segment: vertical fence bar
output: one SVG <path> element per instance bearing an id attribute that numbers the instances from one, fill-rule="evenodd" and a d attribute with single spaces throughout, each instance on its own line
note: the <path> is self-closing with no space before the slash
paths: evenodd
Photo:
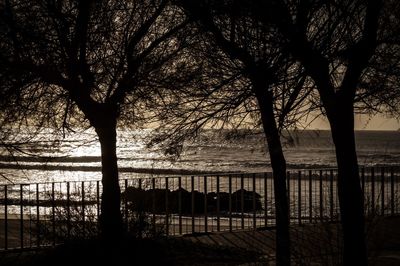
<path id="1" fill-rule="evenodd" d="M 253 184 L 252 182 L 253 190 L 253 203 L 252 201 L 253 209 L 253 228 L 255 231 L 257 227 L 256 214 L 256 176 L 257 175 L 253 174 L 252 178 Z"/>
<path id="2" fill-rule="evenodd" d="M 153 232 L 156 233 L 156 202 L 155 185 L 155 178 L 152 178 L 152 220 Z"/>
<path id="3" fill-rule="evenodd" d="M 55 191 L 54 186 L 55 188 L 55 184 L 53 181 L 51 184 L 51 224 L 53 235 L 53 246 L 57 245 L 56 244 L 56 210 L 55 212 L 56 206 L 56 200 Z"/>
<path id="4" fill-rule="evenodd" d="M 128 202 L 127 198 L 128 194 L 127 193 L 128 183 L 128 179 L 125 179 L 124 182 L 125 196 L 124 199 L 124 214 L 125 226 L 128 232 L 129 230 L 129 223 L 128 218 L 129 214 L 128 207 Z M 137 204 L 136 202 L 133 204 Z"/>
<path id="5" fill-rule="evenodd" d="M 391 167 L 390 170 L 390 185 L 391 189 L 390 187 L 391 197 L 391 214 L 394 215 L 395 213 L 395 204 L 394 187 L 394 174 L 393 167 Z"/>
<path id="6" fill-rule="evenodd" d="M 372 214 L 375 214 L 375 178 L 374 167 L 371 167 L 371 204 Z"/>
<path id="7" fill-rule="evenodd" d="M 30 195 L 33 194 L 31 190 L 31 184 L 27 184 L 27 188 L 28 188 L 27 194 L 28 198 L 26 204 L 27 202 L 28 210 L 28 214 L 27 216 L 29 220 L 28 223 L 28 233 L 29 237 L 28 242 L 29 248 L 31 248 L 33 247 L 32 243 L 33 235 L 33 222 L 34 218 L 32 214 L 32 206 L 34 203 L 32 202 L 37 202 L 30 197 L 34 197 Z"/>
<path id="8" fill-rule="evenodd" d="M 67 236 L 68 240 L 70 238 L 71 228 L 71 223 L 70 206 L 70 184 L 71 183 L 67 182 Z"/>
<path id="9" fill-rule="evenodd" d="M 55 184 L 53 181 L 51 184 L 51 193 L 52 217 L 52 245 L 55 246 L 56 238 L 55 221 Z"/>
<path id="10" fill-rule="evenodd" d="M 210 188 L 209 192 L 211 195 L 207 198 L 212 200 L 210 201 L 212 202 L 208 202 L 208 211 L 209 211 L 212 213 L 210 214 L 212 218 L 211 221 L 211 228 L 210 232 L 213 232 L 214 230 L 214 220 L 216 220 L 215 216 L 216 208 L 216 202 L 213 200 L 216 200 L 216 197 L 211 197 L 212 194 L 215 190 L 214 186 L 213 188 L 214 183 L 213 181 L 215 178 L 215 176 L 210 176 L 209 179 Z"/>
<path id="11" fill-rule="evenodd" d="M 240 179 L 240 194 L 241 210 L 241 229 L 244 229 L 244 176 L 245 175 L 241 174 Z"/>
<path id="12" fill-rule="evenodd" d="M 400 179 L 399 181 L 400 175 L 400 167 L 396 166 L 398 167 L 395 167 L 395 171 L 393 175 L 394 175 L 395 185 L 395 193 L 397 193 L 397 195 L 400 191 L 400 187 L 399 189 L 400 183 Z M 396 214 L 400 214 L 399 206 L 400 208 L 399 200 L 396 200 L 395 207 L 395 212 Z"/>
<path id="13" fill-rule="evenodd" d="M 204 176 L 204 221 L 205 231 L 207 234 L 208 230 L 208 222 L 207 205 L 207 176 Z"/>
<path id="14" fill-rule="evenodd" d="M 384 167 L 381 167 L 381 215 L 384 215 L 385 203 L 385 171 Z"/>
<path id="15" fill-rule="evenodd" d="M 363 198 L 365 198 L 365 169 L 363 166 L 361 169 L 361 184 L 362 188 Z"/>
<path id="16" fill-rule="evenodd" d="M 168 177 L 166 177 L 165 180 L 165 221 L 166 231 L 166 235 L 169 236 L 169 212 L 168 203 L 169 205 L 168 198 L 169 191 L 168 188 L 169 186 L 168 181 Z"/>
<path id="17" fill-rule="evenodd" d="M 365 182 L 366 182 L 365 179 L 365 169 L 363 166 L 361 169 L 361 184 L 362 194 L 362 198 L 364 202 L 364 206 L 365 205 L 366 199 Z M 366 214 L 368 206 L 365 206 L 364 209 L 364 214 Z"/>
<path id="18" fill-rule="evenodd" d="M 290 183 L 291 177 L 291 175 L 289 171 L 287 171 L 287 190 L 288 206 L 289 223 L 290 225 L 291 221 L 291 190 L 290 192 L 291 187 Z M 275 202 L 275 213 L 276 211 L 276 207 L 277 207 Z"/>
<path id="19" fill-rule="evenodd" d="M 228 177 L 229 180 L 228 181 L 229 200 L 229 208 L 228 206 L 229 210 L 229 231 L 232 231 L 232 177 L 230 174 Z"/>
<path id="20" fill-rule="evenodd" d="M 323 175 L 322 170 L 320 170 L 319 175 L 319 201 L 320 217 L 321 222 L 323 218 L 323 187 L 322 183 Z"/>
<path id="21" fill-rule="evenodd" d="M 32 205 L 33 199 L 31 199 L 31 184 L 28 184 L 28 202 L 27 202 L 29 210 L 28 212 L 29 222 L 29 247 L 31 248 L 33 247 L 32 242 L 33 232 L 32 228 L 33 218 L 34 220 L 32 213 Z"/>
<path id="22" fill-rule="evenodd" d="M 178 208 L 179 216 L 178 220 L 179 226 L 179 234 L 182 235 L 182 184 L 181 177 L 178 177 Z"/>
<path id="23" fill-rule="evenodd" d="M 5 249 L 6 251 L 8 248 L 8 187 L 6 184 L 4 187 L 4 206 L 5 210 L 4 217 L 5 221 L 4 222 L 5 237 L 4 241 Z"/>
<path id="24" fill-rule="evenodd" d="M 98 181 L 96 181 L 96 197 L 97 213 L 97 221 L 99 224 L 100 212 L 100 182 Z"/>
<path id="25" fill-rule="evenodd" d="M 20 184 L 20 246 L 22 250 L 24 247 L 24 226 L 23 215 L 24 217 L 23 208 L 23 186 L 24 185 Z"/>
<path id="26" fill-rule="evenodd" d="M 334 218 L 334 199 L 333 180 L 334 179 L 333 170 L 330 170 L 330 178 L 329 182 L 330 186 L 330 216 L 332 222 Z"/>
<path id="27" fill-rule="evenodd" d="M 302 193 L 301 188 L 301 182 L 302 172 L 300 171 L 298 171 L 298 192 L 297 190 L 298 194 L 298 222 L 300 225 L 302 221 L 301 220 L 302 210 L 301 206 L 302 202 L 301 191 Z"/>
<path id="28" fill-rule="evenodd" d="M 194 176 L 191 176 L 191 201 L 192 221 L 192 233 L 195 233 L 195 199 L 194 182 Z"/>
<path id="29" fill-rule="evenodd" d="M 268 188 L 267 183 L 268 177 L 267 173 L 264 173 L 264 179 L 263 177 L 264 183 L 264 224 L 266 228 L 268 225 L 268 203 L 267 199 L 268 195 L 267 188 Z"/>
<path id="30" fill-rule="evenodd" d="M 217 194 L 217 230 L 219 233 L 220 229 L 220 178 L 218 174 L 216 177 L 216 182 L 217 182 L 216 186 Z"/>
<path id="31" fill-rule="evenodd" d="M 139 177 L 138 184 L 139 182 L 138 186 L 139 190 L 142 190 L 142 179 L 140 178 Z M 139 237 L 141 238 L 143 237 L 143 233 L 141 232 L 140 231 Z M 139 208 L 144 208 L 143 204 L 145 203 L 141 202 L 138 204 L 143 205 Z M 128 229 L 129 231 L 129 226 Z"/>
<path id="32" fill-rule="evenodd" d="M 312 193 L 312 172 L 313 171 L 309 170 L 309 221 L 311 224 L 313 220 L 312 215 L 313 217 L 313 209 L 312 211 L 313 205 L 313 201 L 312 203 L 313 198 Z"/>
<path id="33" fill-rule="evenodd" d="M 169 223 L 171 224 L 170 229 L 170 233 L 171 235 L 175 235 L 177 230 L 176 230 L 174 222 L 176 217 L 176 215 L 174 215 L 174 212 L 178 213 L 178 228 L 179 226 L 179 207 L 178 210 L 174 210 L 174 206 L 176 209 L 176 206 L 172 204 L 172 206 L 168 206 L 168 210 L 173 210 L 170 212 Z M 171 189 L 168 193 L 173 191 L 175 187 L 175 177 L 169 179 L 172 180 L 172 184 Z M 174 202 L 174 198 L 173 197 L 172 202 Z"/>
<path id="34" fill-rule="evenodd" d="M 81 183 L 81 187 L 82 193 L 81 191 L 82 197 L 82 233 L 84 239 L 85 237 L 85 232 L 86 228 L 85 223 L 85 184 L 83 180 Z"/>
<path id="35" fill-rule="evenodd" d="M 36 243 L 37 247 L 40 247 L 40 238 L 41 240 L 40 231 L 40 198 L 39 189 L 39 185 L 37 182 L 36 187 Z"/>

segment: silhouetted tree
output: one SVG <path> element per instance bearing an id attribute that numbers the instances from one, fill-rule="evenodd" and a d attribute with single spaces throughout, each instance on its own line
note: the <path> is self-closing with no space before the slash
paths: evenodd
<path id="1" fill-rule="evenodd" d="M 319 93 L 321 102 L 331 127 L 332 137 L 335 145 L 338 168 L 338 187 L 344 243 L 344 254 L 343 261 L 345 265 L 351 265 L 356 261 L 358 265 L 367 265 L 367 258 L 365 241 L 364 210 L 355 143 L 354 130 L 354 109 L 380 111 L 376 108 L 395 110 L 394 97 L 395 87 L 399 85 L 397 75 L 399 68 L 398 38 L 399 34 L 399 5 L 397 1 L 362 0 L 356 1 L 331 1 L 305 0 L 303 1 L 274 1 L 252 2 L 254 15 L 265 25 L 275 24 L 285 43 L 285 49 L 302 64 L 306 72 L 312 79 Z"/>
<path id="2" fill-rule="evenodd" d="M 281 48 L 280 39 L 275 36 L 273 28 L 262 27 L 251 15 L 250 10 L 246 4 L 239 4 L 234 1 L 178 1 L 178 4 L 184 8 L 190 18 L 198 22 L 198 26 L 203 30 L 205 43 L 198 53 L 202 54 L 203 74 L 205 78 L 194 93 L 188 92 L 185 98 L 173 106 L 181 106 L 183 110 L 178 114 L 176 107 L 171 113 L 176 125 L 175 131 L 179 136 L 203 127 L 222 127 L 231 125 L 235 127 L 255 119 L 261 122 L 267 142 L 273 174 L 275 197 L 277 233 L 276 249 L 278 265 L 290 265 L 290 248 L 288 204 L 286 184 L 286 164 L 280 139 L 280 132 L 287 124 L 290 111 L 301 109 L 309 92 L 303 90 L 305 78 L 298 66 L 286 58 Z"/>
<path id="3" fill-rule="evenodd" d="M 17 1 L 7 0 L 0 5 L 0 29 L 0 71 L 2 103 L 1 110 L 2 126 L 20 124 L 35 128 L 47 127 L 69 129 L 76 127 L 93 127 L 98 136 L 101 148 L 102 178 L 103 189 L 100 221 L 103 237 L 119 237 L 123 231 L 122 219 L 120 211 L 120 192 L 116 151 L 116 131 L 119 121 L 125 121 L 125 125 L 139 123 L 146 115 L 146 101 L 158 93 L 186 81 L 189 67 L 184 68 L 186 51 L 191 42 L 185 29 L 187 21 L 183 13 L 168 5 L 168 1 L 160 0 L 118 1 L 63 1 L 51 0 Z"/>

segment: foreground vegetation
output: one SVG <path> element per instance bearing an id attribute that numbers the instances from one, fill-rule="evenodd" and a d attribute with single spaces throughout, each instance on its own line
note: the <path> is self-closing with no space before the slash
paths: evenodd
<path id="1" fill-rule="evenodd" d="M 142 238 L 132 235 L 118 242 L 109 242 L 94 238 L 83 240 L 72 240 L 56 247 L 19 252 L 0 253 L 0 264 L 5 266 L 12 265 L 26 266 L 33 265 L 91 265 L 112 263 L 116 265 L 268 265 L 275 265 L 274 244 L 277 232 L 273 228 L 265 230 L 200 234 L 169 238 L 161 236 Z M 342 257 L 343 247 L 341 237 L 341 224 L 321 221 L 319 223 L 302 225 L 292 225 L 290 231 L 293 242 L 292 258 L 291 262 L 295 265 L 343 265 Z M 367 230 L 366 234 L 368 241 L 369 265 L 384 266 L 399 265 L 400 257 L 400 230 L 397 225 L 400 221 L 400 216 L 384 217 L 373 215 L 366 220 Z"/>
<path id="2" fill-rule="evenodd" d="M 144 239 L 126 238 L 118 243 L 111 243 L 95 239 L 87 240 L 78 240 L 67 243 L 54 248 L 18 253 L 10 253 L 0 255 L 0 264 L 5 266 L 10 265 L 18 265 L 22 266 L 35 265 L 102 265 L 110 263 L 114 265 L 238 265 L 251 262 L 265 265 L 259 253 L 238 248 L 214 246 L 193 242 L 182 238 Z"/>

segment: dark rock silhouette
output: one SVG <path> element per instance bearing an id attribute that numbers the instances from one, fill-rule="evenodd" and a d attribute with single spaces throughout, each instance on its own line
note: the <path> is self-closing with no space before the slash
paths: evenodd
<path id="1" fill-rule="evenodd" d="M 127 203 L 129 208 L 134 211 L 142 211 L 159 213 L 163 213 L 167 212 L 171 213 L 194 214 L 196 215 L 203 214 L 206 210 L 208 214 L 217 212 L 217 203 L 218 199 L 216 191 L 205 194 L 196 190 L 192 192 L 190 192 L 182 188 L 173 191 L 164 189 L 152 189 L 146 190 L 129 186 L 122 194 L 122 199 Z M 261 195 L 257 193 L 243 189 L 239 189 L 231 194 L 232 205 L 231 210 L 233 212 L 244 212 L 246 213 L 263 210 L 261 202 Z M 225 192 L 219 192 L 219 212 L 229 212 L 229 193 Z M 179 197 L 181 197 L 181 203 L 179 207 Z M 255 205 L 253 209 L 253 196 Z M 207 204 L 207 208 L 205 210 L 205 203 Z M 242 197 L 243 199 L 243 207 L 242 204 Z M 192 209 L 192 203 L 194 208 Z"/>

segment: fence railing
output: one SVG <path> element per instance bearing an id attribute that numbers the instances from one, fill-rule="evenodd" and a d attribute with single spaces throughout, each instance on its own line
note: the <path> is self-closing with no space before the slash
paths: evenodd
<path id="1" fill-rule="evenodd" d="M 147 234 L 177 235 L 217 231 L 252 230 L 275 225 L 275 209 L 272 173 L 253 173 L 251 174 L 228 174 L 197 176 L 140 178 L 121 180 L 122 201 L 121 209 L 127 230 L 141 237 Z M 95 236 L 98 232 L 98 221 L 100 210 L 102 187 L 100 181 L 82 181 L 80 182 L 60 182 L 25 184 L 9 184 L 0 186 L 0 249 L 29 248 L 56 244 L 70 238 Z M 324 221 L 337 221 L 339 217 L 339 206 L 337 192 L 337 169 L 325 169 L 323 170 L 305 170 L 291 171 L 287 172 L 289 206 L 291 223 L 314 223 Z M 377 167 L 360 169 L 361 184 L 365 201 L 365 211 L 367 215 L 395 215 L 400 213 L 400 169 L 396 167 Z"/>

